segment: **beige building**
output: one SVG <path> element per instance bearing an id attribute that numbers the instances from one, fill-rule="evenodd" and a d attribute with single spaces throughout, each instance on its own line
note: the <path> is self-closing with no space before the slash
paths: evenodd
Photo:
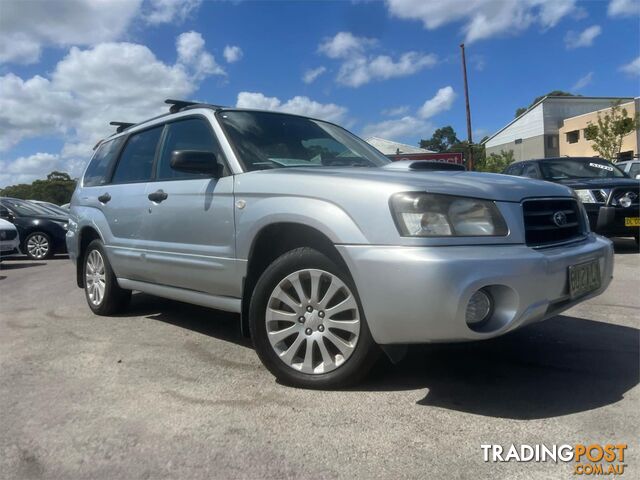
<path id="1" fill-rule="evenodd" d="M 598 119 L 598 115 L 603 116 L 612 108 L 607 108 L 579 115 L 565 119 L 559 130 L 559 156 L 584 157 L 598 156 L 599 154 L 592 149 L 592 143 L 585 138 L 584 130 L 590 123 L 597 124 Z M 628 160 L 634 157 L 637 158 L 640 150 L 640 136 L 637 130 L 624 137 L 620 153 L 620 160 Z M 640 98 L 637 98 L 632 101 L 621 104 L 621 107 L 627 110 L 629 117 L 633 117 L 638 112 L 640 112 Z"/>

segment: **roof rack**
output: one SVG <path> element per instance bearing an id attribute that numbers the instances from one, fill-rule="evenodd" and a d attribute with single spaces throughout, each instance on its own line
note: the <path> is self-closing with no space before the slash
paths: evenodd
<path id="1" fill-rule="evenodd" d="M 166 99 L 164 103 L 171 105 L 170 109 L 170 113 L 176 113 L 187 107 L 198 104 L 200 102 L 187 101 L 170 99 Z"/>
<path id="2" fill-rule="evenodd" d="M 171 99 L 167 99 L 164 103 L 171 105 L 169 113 L 173 114 L 181 111 L 196 108 L 203 108 L 201 107 L 218 109 L 223 107 L 216 105 L 206 103 L 190 101 L 177 100 Z"/>
<path id="3" fill-rule="evenodd" d="M 135 125 L 135 123 L 113 121 L 109 123 L 111 124 L 109 125 L 115 126 L 117 127 L 116 132 L 116 133 L 120 133 L 129 128 Z"/>

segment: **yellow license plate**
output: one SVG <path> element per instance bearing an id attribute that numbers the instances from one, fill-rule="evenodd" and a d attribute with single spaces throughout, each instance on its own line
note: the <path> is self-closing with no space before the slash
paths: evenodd
<path id="1" fill-rule="evenodd" d="M 640 217 L 625 217 L 625 226 L 630 227 L 640 227 Z"/>

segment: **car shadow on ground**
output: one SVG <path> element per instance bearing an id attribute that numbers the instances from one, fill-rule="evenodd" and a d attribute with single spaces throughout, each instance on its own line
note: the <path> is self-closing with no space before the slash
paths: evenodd
<path id="1" fill-rule="evenodd" d="M 225 312 L 162 298 L 136 292 L 132 296 L 131 303 L 125 314 L 120 316 L 141 316 L 190 330 L 222 340 L 231 342 L 252 349 L 251 341 L 241 334 L 239 314 Z"/>
<path id="2" fill-rule="evenodd" d="M 12 270 L 31 267 L 42 266 L 46 265 L 46 263 L 42 262 L 27 261 L 15 262 L 8 262 L 4 258 L 0 265 L 0 270 Z"/>
<path id="3" fill-rule="evenodd" d="M 560 316 L 495 339 L 471 343 L 411 346 L 405 359 L 393 366 L 383 357 L 366 380 L 349 391 L 398 391 L 428 389 L 427 394 L 417 404 L 500 418 L 521 419 L 550 418 L 589 410 L 615 403 L 640 382 L 640 333 L 639 329 L 567 316 Z M 125 316 L 143 316 L 252 349 L 250 341 L 241 335 L 238 315 L 136 293 Z"/>
<path id="4" fill-rule="evenodd" d="M 396 366 L 384 366 L 373 373 L 367 382 L 356 389 L 371 391 L 428 388 L 426 396 L 418 401 L 418 405 L 438 407 L 486 416 L 515 419 L 550 418 L 590 410 L 618 402 L 631 389 L 639 383 L 640 370 L 638 363 L 640 340 L 639 329 L 567 316 L 560 316 L 492 340 L 462 344 L 415 346 L 410 349 L 406 358 Z"/>

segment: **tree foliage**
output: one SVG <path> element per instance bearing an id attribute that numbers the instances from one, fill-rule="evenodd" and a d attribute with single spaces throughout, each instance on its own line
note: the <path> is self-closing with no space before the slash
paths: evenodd
<path id="1" fill-rule="evenodd" d="M 620 101 L 613 103 L 610 110 L 602 115 L 598 112 L 598 119 L 596 124 L 589 122 L 584 132 L 587 140 L 592 142 L 592 148 L 602 157 L 613 162 L 617 161 L 622 145 L 625 136 L 640 128 L 640 117 L 637 111 L 633 117 L 629 116 L 628 111 L 620 106 Z"/>
<path id="2" fill-rule="evenodd" d="M 427 140 L 420 140 L 419 147 L 436 152 L 445 152 L 450 151 L 450 148 L 461 142 L 457 137 L 455 130 L 450 126 L 445 126 L 435 130 L 435 131 L 431 138 Z"/>
<path id="3" fill-rule="evenodd" d="M 35 180 L 30 184 L 20 184 L 8 186 L 0 190 L 0 196 L 24 199 L 47 201 L 59 205 L 68 203 L 70 200 L 76 185 L 76 180 L 72 179 L 68 173 L 56 171 L 53 171 L 47 175 L 46 179 Z"/>
<path id="4" fill-rule="evenodd" d="M 521 107 L 516 109 L 515 116 L 517 118 L 523 113 L 545 97 L 546 96 L 575 96 L 574 94 L 560 90 L 554 90 L 548 93 L 537 97 L 532 101 L 528 107 Z"/>
<path id="5" fill-rule="evenodd" d="M 478 171 L 496 173 L 502 173 L 514 160 L 514 153 L 512 149 L 507 151 L 501 150 L 500 154 L 492 153 L 484 158 L 481 164 L 476 163 L 476 170 Z"/>
<path id="6" fill-rule="evenodd" d="M 450 152 L 463 153 L 464 158 L 467 159 L 469 152 L 469 142 L 459 140 L 455 131 L 451 126 L 446 126 L 437 129 L 429 140 L 421 140 L 419 144 L 421 148 L 425 148 L 437 152 Z M 482 142 L 488 137 L 484 137 L 480 144 L 472 143 L 472 150 L 474 161 L 474 170 L 479 171 L 484 171 L 485 157 L 485 148 Z"/>

